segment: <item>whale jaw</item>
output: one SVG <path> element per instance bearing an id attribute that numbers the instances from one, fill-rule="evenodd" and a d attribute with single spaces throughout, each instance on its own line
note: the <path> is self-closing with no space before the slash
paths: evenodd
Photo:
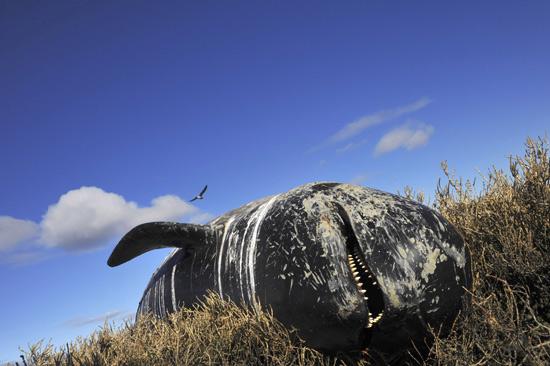
<path id="1" fill-rule="evenodd" d="M 383 294 L 374 275 L 367 265 L 364 256 L 361 251 L 358 241 L 347 213 L 342 206 L 338 205 L 338 213 L 343 223 L 343 231 L 346 242 L 347 259 L 351 277 L 352 277 L 358 292 L 359 292 L 365 302 L 368 312 L 368 319 L 366 327 L 369 331 L 382 320 L 384 312 L 384 305 Z"/>

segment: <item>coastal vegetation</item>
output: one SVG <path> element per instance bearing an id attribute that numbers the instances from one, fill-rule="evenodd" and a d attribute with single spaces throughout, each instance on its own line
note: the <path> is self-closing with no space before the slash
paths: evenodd
<path id="1" fill-rule="evenodd" d="M 550 365 L 550 167 L 548 138 L 526 139 L 524 156 L 509 156 L 507 172 L 494 168 L 474 179 L 456 178 L 445 162 L 441 163 L 445 179 L 437 184 L 434 202 L 428 205 L 437 210 L 459 230 L 470 250 L 473 275 L 473 288 L 468 294 L 470 301 L 457 318 L 449 335 L 443 339 L 433 328 L 430 352 L 423 361 L 411 354 L 410 365 Z M 148 316 L 136 323 L 128 322 L 118 328 L 107 324 L 86 338 L 79 338 L 59 349 L 42 341 L 22 350 L 20 365 L 198 365 L 337 365 L 347 363 L 368 364 L 368 350 L 362 354 L 363 360 L 355 361 L 351 355 L 327 356 L 305 346 L 293 330 L 288 330 L 268 312 L 257 313 L 224 301 L 212 292 L 195 308 L 182 310 L 164 321 Z M 406 187 L 404 195 L 424 203 L 425 195 Z"/>

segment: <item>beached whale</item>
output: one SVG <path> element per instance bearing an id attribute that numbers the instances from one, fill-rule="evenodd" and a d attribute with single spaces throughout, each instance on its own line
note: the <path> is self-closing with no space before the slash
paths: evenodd
<path id="1" fill-rule="evenodd" d="M 286 325 L 295 327 L 302 338 L 312 347 L 328 352 L 367 350 L 381 362 L 398 363 L 405 359 L 413 341 L 420 350 L 426 347 L 424 339 L 428 334 L 428 326 L 447 330 L 466 300 L 465 289 L 471 287 L 469 255 L 459 234 L 441 215 L 425 206 L 405 198 L 373 189 L 348 184 L 330 183 L 310 183 L 280 194 L 254 201 L 223 215 L 204 225 L 164 222 L 147 223 L 135 227 L 122 238 L 107 261 L 110 266 L 117 266 L 149 250 L 165 247 L 176 247 L 155 272 L 146 288 L 137 313 L 152 312 L 162 317 L 182 307 L 194 304 L 211 290 L 238 303 L 258 308 L 271 308 L 276 318 Z"/>

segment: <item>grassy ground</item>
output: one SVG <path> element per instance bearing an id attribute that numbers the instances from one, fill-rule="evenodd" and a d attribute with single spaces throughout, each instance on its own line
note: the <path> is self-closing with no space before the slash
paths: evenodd
<path id="1" fill-rule="evenodd" d="M 462 234 L 472 254 L 473 286 L 471 294 L 472 303 L 459 315 L 449 336 L 443 339 L 436 336 L 427 361 L 411 360 L 411 364 L 440 365 L 550 365 L 550 168 L 548 139 L 527 140 L 525 154 L 521 157 L 510 157 L 509 173 L 492 168 L 477 187 L 474 182 L 455 178 L 444 162 L 442 166 L 447 183 L 438 184 L 434 208 L 442 213 Z M 171 317 L 169 322 L 148 318 L 135 325 L 127 324 L 117 330 L 107 326 L 84 339 L 77 339 L 64 349 L 54 349 L 53 345 L 38 343 L 23 351 L 27 365 L 252 365 L 336 365 L 342 363 L 342 359 L 329 359 L 305 346 L 293 333 L 288 331 L 268 313 L 256 314 L 224 302 L 212 293 L 200 306 L 193 310 L 185 309 Z M 404 194 L 421 202 L 424 196 L 407 189 Z"/>
<path id="2" fill-rule="evenodd" d="M 67 356 L 67 350 L 54 350 L 51 345 L 43 346 L 39 344 L 31 347 L 26 353 L 26 358 L 29 364 L 44 365 L 93 365 L 257 365 L 291 365 L 330 364 L 322 355 L 315 351 L 301 346 L 301 341 L 290 333 L 268 313 L 257 314 L 224 301 L 218 296 L 212 293 L 199 305 L 194 309 L 185 309 L 172 315 L 168 321 L 162 321 L 152 316 L 146 317 L 135 325 L 128 323 L 120 329 L 112 329 L 108 325 L 85 339 L 79 338 L 69 346 L 70 362 Z"/>

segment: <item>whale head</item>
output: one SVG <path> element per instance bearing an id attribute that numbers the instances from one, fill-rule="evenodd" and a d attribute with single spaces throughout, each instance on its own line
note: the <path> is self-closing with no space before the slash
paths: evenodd
<path id="1" fill-rule="evenodd" d="M 265 243 L 256 258 L 256 268 L 261 268 L 263 275 L 257 276 L 258 287 L 270 289 L 264 296 L 264 302 L 270 304 L 282 320 L 296 327 L 309 344 L 319 349 L 338 352 L 368 349 L 374 353 L 378 352 L 387 360 L 415 347 L 420 350 L 425 345 L 430 326 L 445 333 L 460 310 L 466 288 L 471 287 L 471 275 L 468 262 L 469 257 L 462 239 L 452 225 L 432 209 L 411 200 L 377 190 L 348 184 L 328 183 L 313 183 L 301 186 L 278 197 L 262 224 L 262 231 L 258 239 Z"/>

